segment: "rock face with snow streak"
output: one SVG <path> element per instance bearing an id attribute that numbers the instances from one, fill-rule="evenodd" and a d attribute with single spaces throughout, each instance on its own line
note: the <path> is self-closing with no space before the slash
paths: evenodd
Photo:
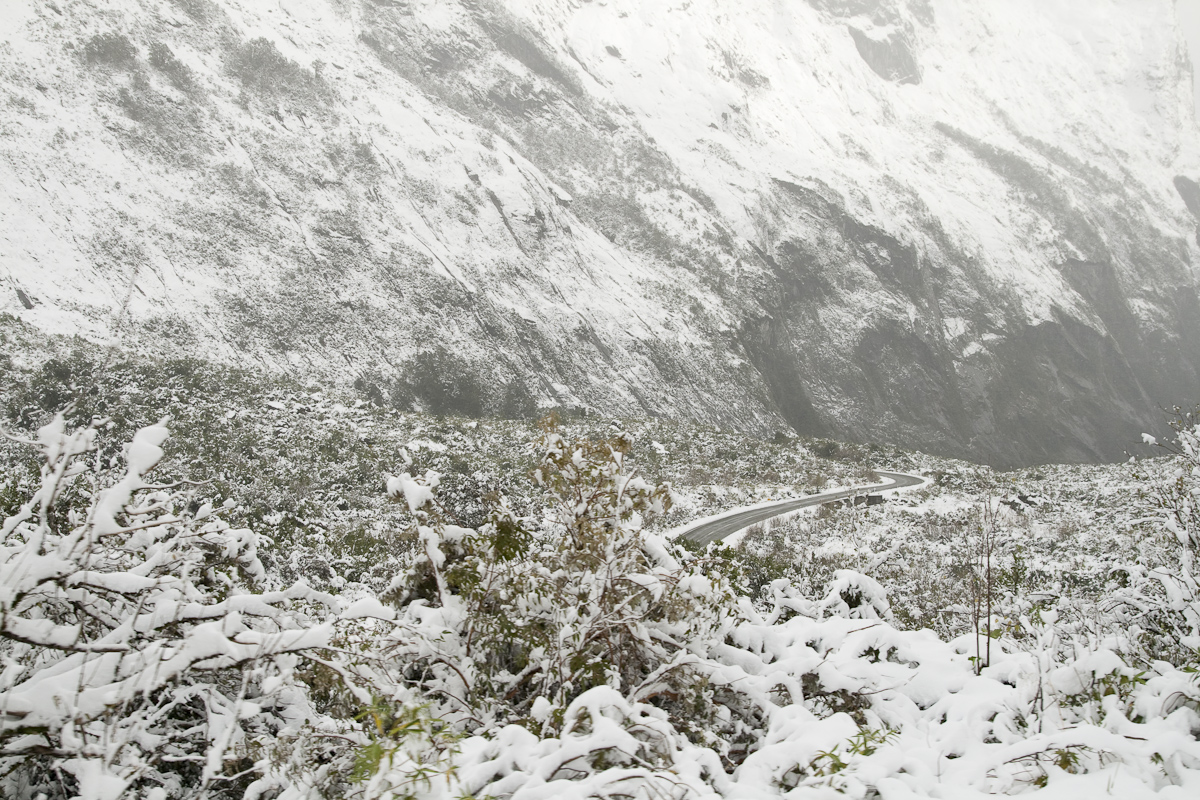
<path id="1" fill-rule="evenodd" d="M 777 428 L 913 446 L 1005 464 L 1116 458 L 1171 405 L 1200 400 L 1200 308 L 1195 270 L 1200 170 L 1189 66 L 1168 0 L 1002 0 L 671 2 L 552 0 L 285 0 L 268 4 L 243 0 L 9 0 L 0 65 L 6 112 L 0 122 L 2 310 L 42 327 L 174 354 L 189 352 L 332 380 L 393 387 L 399 401 L 488 412 L 518 396 L 618 413 L 683 416 L 753 431 Z"/>

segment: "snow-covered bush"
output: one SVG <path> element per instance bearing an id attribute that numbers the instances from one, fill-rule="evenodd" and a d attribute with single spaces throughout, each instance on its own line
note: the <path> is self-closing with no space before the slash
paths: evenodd
<path id="1" fill-rule="evenodd" d="M 1153 503 L 1156 512 L 1149 521 L 1153 525 L 1152 558 L 1145 563 L 1127 567 L 1131 586 L 1116 597 L 1123 611 L 1145 629 L 1142 642 L 1149 656 L 1196 662 L 1200 659 L 1200 507 L 1200 422 L 1193 413 L 1180 413 L 1178 409 L 1172 425 L 1176 432 L 1175 442 L 1161 443 L 1146 434 L 1145 440 L 1172 454 L 1173 468 L 1168 478 L 1154 488 Z"/>
<path id="2" fill-rule="evenodd" d="M 474 731 L 518 721 L 540 734 L 563 732 L 570 704 L 590 689 L 607 686 L 634 704 L 654 700 L 680 726 L 694 726 L 710 712 L 702 663 L 709 642 L 720 639 L 738 612 L 726 582 L 701 559 L 688 555 L 642 529 L 643 517 L 670 507 L 669 486 L 653 486 L 623 468 L 631 437 L 620 431 L 605 439 L 569 443 L 551 428 L 541 442 L 543 457 L 534 477 L 545 491 L 545 512 L 540 519 L 518 517 L 499 496 L 493 499 L 488 522 L 475 530 L 452 525 L 433 498 L 439 475 L 392 477 L 388 489 L 405 499 L 416 518 L 424 553 L 412 570 L 397 581 L 390 596 L 404 612 L 391 649 L 411 680 L 443 701 L 444 712 Z"/>
<path id="3" fill-rule="evenodd" d="M 328 612 L 333 600 L 303 588 L 255 592 L 264 577 L 252 531 L 230 528 L 210 505 L 190 507 L 187 484 L 154 485 L 145 478 L 161 457 L 168 431 L 162 424 L 141 429 L 125 449 L 123 475 L 111 468 L 99 447 L 97 424 L 68 432 L 61 412 L 36 434 L 43 460 L 39 485 L 0 530 L 0 796 L 18 798 L 42 796 L 87 798 L 237 796 L 268 767 L 268 755 L 275 742 L 315 717 L 306 686 L 295 677 L 301 655 L 328 644 L 333 631 Z"/>

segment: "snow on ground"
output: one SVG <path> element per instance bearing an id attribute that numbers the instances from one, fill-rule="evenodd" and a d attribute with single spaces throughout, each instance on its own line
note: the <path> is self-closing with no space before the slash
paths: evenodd
<path id="1" fill-rule="evenodd" d="M 443 344 L 487 367 L 499 383 L 519 378 L 545 404 L 627 407 L 762 430 L 783 425 L 757 358 L 738 343 L 770 319 L 787 335 L 779 346 L 829 429 L 904 428 L 903 413 L 886 420 L 864 387 L 863 336 L 893 327 L 940 353 L 944 319 L 956 319 L 942 369 L 968 393 L 1002 370 L 988 346 L 1064 312 L 1099 332 L 1105 325 L 1057 269 L 1068 259 L 1112 261 L 1139 319 L 1160 333 L 1176 325 L 1162 297 L 1197 260 L 1193 223 L 1171 180 L 1200 170 L 1185 67 L 1169 2 L 1013 3 L 897 2 L 847 16 L 828 3 L 519 1 L 491 4 L 224 0 L 211 6 L 120 0 L 100 6 L 76 1 L 67 15 L 27 1 L 9 9 L 0 64 L 10 115 L 2 122 L 0 271 L 9 288 L 0 309 L 49 330 L 208 356 L 351 381 L 363 372 L 396 372 L 416 354 Z M 863 58 L 849 30 L 911 51 L 921 82 L 886 81 Z M 293 68 L 282 89 L 239 76 L 233 63 L 257 36 Z M 919 262 L 915 275 L 893 274 L 882 250 L 857 251 L 838 216 L 889 235 Z M 127 30 L 133 61 L 87 50 L 116 29 Z M 795 317 L 771 299 L 805 268 Z"/>

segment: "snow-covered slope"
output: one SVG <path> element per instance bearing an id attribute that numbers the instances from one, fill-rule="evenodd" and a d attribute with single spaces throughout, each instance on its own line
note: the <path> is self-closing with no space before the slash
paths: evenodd
<path id="1" fill-rule="evenodd" d="M 5 3 L 0 72 L 7 112 L 0 120 L 0 268 L 9 284 L 2 309 L 44 327 L 171 353 L 193 352 L 392 391 L 400 402 L 498 410 L 530 393 L 543 404 L 588 405 L 610 412 L 685 416 L 754 431 L 782 426 L 864 440 L 886 440 L 1003 463 L 1116 457 L 1159 419 L 1158 407 L 1200 399 L 1200 311 L 1195 270 L 1200 168 L 1189 66 L 1169 0 L 783 1 L 410 0 L 114 0 Z"/>

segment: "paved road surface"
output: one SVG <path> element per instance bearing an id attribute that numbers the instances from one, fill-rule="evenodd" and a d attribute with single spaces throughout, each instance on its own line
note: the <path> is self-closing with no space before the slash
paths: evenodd
<path id="1" fill-rule="evenodd" d="M 923 478 L 901 473 L 876 471 L 876 476 L 892 479 L 893 483 L 871 485 L 817 494 L 792 500 L 780 501 L 767 506 L 753 508 L 709 522 L 700 524 L 679 534 L 693 542 L 704 544 L 719 540 L 750 525 L 806 507 L 822 504 L 879 491 L 885 491 L 919 484 L 923 482 Z"/>

